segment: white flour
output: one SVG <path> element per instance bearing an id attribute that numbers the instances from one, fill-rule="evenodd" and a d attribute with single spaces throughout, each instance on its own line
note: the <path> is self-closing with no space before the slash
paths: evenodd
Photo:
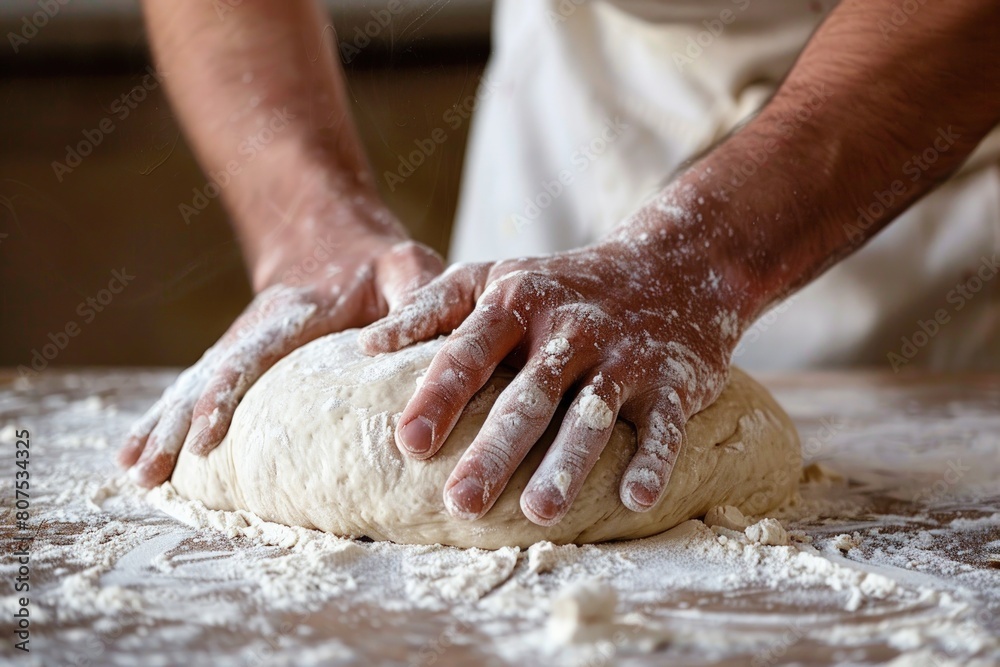
<path id="1" fill-rule="evenodd" d="M 600 431 L 608 428 L 614 423 L 615 415 L 604 400 L 594 393 L 593 387 L 588 385 L 581 393 L 577 409 L 578 418 L 588 429 Z"/>
<path id="2" fill-rule="evenodd" d="M 899 664 L 990 664 L 999 657 L 1000 571 L 989 566 L 989 556 L 1000 552 L 1000 508 L 996 486 L 1000 416 L 983 411 L 930 422 L 915 415 L 894 419 L 885 413 L 894 397 L 813 391 L 813 399 L 777 393 L 803 425 L 803 442 L 809 442 L 822 399 L 852 416 L 818 448 L 847 479 L 826 468 L 810 467 L 801 501 L 760 524 L 721 510 L 713 513 L 714 528 L 692 520 L 663 535 L 635 542 L 577 547 L 539 543 L 529 549 L 469 550 L 362 542 L 265 522 L 247 512 L 216 512 L 178 498 L 169 484 L 143 495 L 112 468 L 110 456 L 131 422 L 165 386 L 169 373 L 50 376 L 43 397 L 28 382 L 0 391 L 0 436 L 6 452 L 17 428 L 31 429 L 32 525 L 41 529 L 31 549 L 32 653 L 17 664 L 294 664 L 582 664 L 664 664 L 705 664 L 726 658 L 759 666 L 788 661 L 870 664 L 899 657 Z M 9 559 L 0 568 L 0 629 L 6 635 L 15 604 Z M 949 459 L 961 459 L 962 477 L 939 492 L 919 494 L 943 478 Z M 373 423 L 368 433 L 374 446 L 391 432 L 391 424 Z M 12 505 L 13 481 L 7 475 L 0 484 L 5 509 Z M 918 499 L 916 507 L 895 498 Z"/>

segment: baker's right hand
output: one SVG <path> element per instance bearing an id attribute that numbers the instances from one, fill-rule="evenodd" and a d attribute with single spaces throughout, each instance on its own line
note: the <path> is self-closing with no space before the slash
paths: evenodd
<path id="1" fill-rule="evenodd" d="M 266 277 L 257 272 L 254 281 L 263 288 L 225 334 L 193 366 L 183 372 L 131 430 L 118 456 L 118 463 L 129 470 L 133 481 L 148 488 L 170 478 L 182 447 L 204 456 L 221 442 L 229 427 L 237 405 L 250 387 L 268 368 L 297 348 L 325 334 L 372 323 L 389 313 L 410 292 L 430 281 L 444 269 L 441 258 L 430 248 L 406 239 L 402 233 L 368 231 L 374 226 L 351 225 L 341 214 L 319 233 L 309 224 L 289 225 L 283 240 L 271 239 L 272 254 L 256 265 L 268 267 Z M 374 214 L 391 215 L 383 207 Z M 382 220 L 379 229 L 393 229 Z"/>

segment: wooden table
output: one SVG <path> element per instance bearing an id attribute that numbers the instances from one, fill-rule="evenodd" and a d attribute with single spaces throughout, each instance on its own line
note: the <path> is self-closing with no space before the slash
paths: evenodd
<path id="1" fill-rule="evenodd" d="M 193 530 L 134 499 L 117 499 L 111 457 L 126 428 L 175 376 L 175 371 L 131 369 L 50 370 L 29 381 L 17 379 L 15 371 L 0 371 L 0 429 L 3 560 L 0 566 L 1 662 L 14 665 L 218 664 L 512 664 L 500 648 L 508 640 L 480 622 L 465 625 L 446 610 L 392 610 L 333 593 L 304 616 L 293 609 L 261 606 L 255 592 L 263 582 L 234 576 L 229 561 L 255 557 L 261 546 L 206 530 Z M 872 664 L 902 656 L 903 664 L 970 664 L 973 657 L 998 665 L 1000 649 L 988 639 L 1000 635 L 1000 569 L 996 560 L 1000 545 L 1000 375 L 925 375 L 855 372 L 771 376 L 762 378 L 798 424 L 807 461 L 820 461 L 844 475 L 849 483 L 816 492 L 843 496 L 845 515 L 828 512 L 785 520 L 787 528 L 801 531 L 830 557 L 907 582 L 918 578 L 939 596 L 932 608 L 957 601 L 949 617 L 929 615 L 929 623 L 960 623 L 966 634 L 948 641 L 915 638 L 911 647 L 880 637 L 878 623 L 892 623 L 892 615 L 925 613 L 914 608 L 873 614 L 835 609 L 805 630 L 789 633 L 789 609 L 782 609 L 780 587 L 738 586 L 725 594 L 698 595 L 697 588 L 642 610 L 668 624 L 688 628 L 690 642 L 669 644 L 652 653 L 623 650 L 615 655 L 614 664 L 708 664 L 696 643 L 707 618 L 714 633 L 754 631 L 773 635 L 768 652 L 733 649 L 715 664 L 773 664 L 792 659 L 804 664 Z M 12 650 L 16 537 L 32 533 L 30 654 Z M 15 441 L 23 428 L 30 432 L 31 516 L 27 531 L 17 530 L 14 508 Z M 218 569 L 217 584 L 209 601 L 185 574 L 200 563 L 202 578 L 206 567 Z M 824 640 L 855 624 L 869 624 L 871 632 L 848 649 Z M 217 605 L 220 616 L 235 609 L 246 621 L 204 628 L 205 605 Z M 834 535 L 857 533 L 861 545 L 838 557 L 827 546 Z M 522 658 L 522 664 L 558 664 L 558 658 Z M 700 625 L 690 624 L 692 603 L 700 615 Z"/>

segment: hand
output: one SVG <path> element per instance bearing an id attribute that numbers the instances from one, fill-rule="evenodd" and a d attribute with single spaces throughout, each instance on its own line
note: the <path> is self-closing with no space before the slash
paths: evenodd
<path id="1" fill-rule="evenodd" d="M 117 458 L 138 484 L 149 487 L 169 479 L 182 446 L 199 455 L 206 454 L 222 442 L 238 404 L 251 385 L 277 361 L 304 344 L 326 334 L 371 323 L 388 313 L 409 293 L 439 274 L 444 265 L 433 250 L 394 234 L 356 232 L 350 237 L 343 218 L 338 220 L 337 233 L 297 234 L 290 240 L 275 244 L 279 259 L 262 258 L 254 282 L 267 284 L 226 333 L 195 365 L 183 372 L 131 431 Z M 337 242 L 338 236 L 350 241 Z"/>
<path id="2" fill-rule="evenodd" d="M 678 227 L 644 234 L 629 226 L 608 241 L 580 250 L 543 257 L 454 267 L 413 295 L 412 303 L 362 331 L 361 344 L 367 353 L 387 352 L 455 329 L 433 360 L 419 389 L 406 406 L 396 430 L 396 444 L 404 454 L 423 459 L 433 456 L 447 438 L 470 398 L 487 382 L 497 365 L 506 361 L 522 369 L 500 396 L 481 430 L 452 473 L 443 492 L 446 508 L 454 516 L 473 520 L 488 512 L 522 460 L 546 429 L 563 397 L 574 396 L 555 440 L 521 496 L 521 510 L 535 524 L 554 525 L 565 515 L 610 437 L 616 417 L 620 415 L 636 426 L 639 446 L 620 483 L 621 502 L 634 511 L 648 511 L 661 497 L 685 438 L 686 420 L 716 399 L 727 381 L 729 358 L 745 324 L 739 313 L 740 293 L 711 268 L 702 240 L 686 239 Z"/>

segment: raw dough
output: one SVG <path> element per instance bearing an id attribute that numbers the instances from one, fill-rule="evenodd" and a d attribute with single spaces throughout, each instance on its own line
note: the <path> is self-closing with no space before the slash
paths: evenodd
<path id="1" fill-rule="evenodd" d="M 402 457 L 392 438 L 397 419 L 443 339 L 414 345 L 394 354 L 367 357 L 358 349 L 355 330 L 319 338 L 280 361 L 253 385 L 237 409 L 227 437 L 204 459 L 182 452 L 171 481 L 182 496 L 203 501 L 210 509 L 248 509 L 266 520 L 318 529 L 340 535 L 415 544 L 442 544 L 493 549 L 508 546 L 527 546 L 545 539 L 555 543 L 585 543 L 641 537 L 659 533 L 721 505 L 732 505 L 748 516 L 762 514 L 785 502 L 795 492 L 801 469 L 799 440 L 793 424 L 764 388 L 734 367 L 729 385 L 715 403 L 689 420 L 688 437 L 663 499 L 650 511 L 636 514 L 618 501 L 619 479 L 635 448 L 634 430 L 627 422 L 617 422 L 610 442 L 565 518 L 553 527 L 541 527 L 526 520 L 519 507 L 519 496 L 562 421 L 560 412 L 540 443 L 533 448 L 491 511 L 478 521 L 454 520 L 444 510 L 442 492 L 447 477 L 483 423 L 498 394 L 513 378 L 513 371 L 501 368 L 471 402 L 440 452 L 428 462 Z"/>
<path id="2" fill-rule="evenodd" d="M 756 523 L 747 527 L 744 532 L 749 540 L 759 544 L 773 546 L 786 546 L 790 543 L 788 535 L 784 528 L 778 520 L 769 517 L 763 519 Z"/>
<path id="3" fill-rule="evenodd" d="M 710 527 L 718 526 L 735 531 L 743 531 L 748 527 L 749 523 L 745 517 L 738 508 L 727 505 L 713 508 L 708 511 L 703 520 L 706 525 Z"/>

